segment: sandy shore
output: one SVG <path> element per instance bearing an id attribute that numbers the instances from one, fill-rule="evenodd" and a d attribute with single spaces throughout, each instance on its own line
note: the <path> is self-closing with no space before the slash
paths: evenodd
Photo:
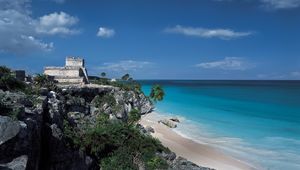
<path id="1" fill-rule="evenodd" d="M 198 143 L 191 140 L 183 137 L 178 134 L 168 127 L 162 124 L 157 123 L 157 120 L 153 118 L 152 114 L 148 114 L 143 116 L 140 123 L 145 126 L 151 126 L 156 132 L 151 134 L 157 138 L 161 141 L 163 145 L 167 147 L 177 154 L 175 155 L 181 156 L 199 165 L 199 166 L 203 166 L 217 169 L 218 170 L 253 170 L 256 169 L 247 164 L 243 162 L 233 158 L 231 156 L 227 155 L 213 147 L 208 145 Z"/>

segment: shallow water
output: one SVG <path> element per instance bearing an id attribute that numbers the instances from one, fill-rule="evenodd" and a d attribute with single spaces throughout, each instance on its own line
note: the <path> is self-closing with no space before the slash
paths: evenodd
<path id="1" fill-rule="evenodd" d="M 162 114 L 179 116 L 183 120 L 175 130 L 184 136 L 202 143 L 213 145 L 234 156 L 239 159 L 245 160 L 261 168 L 265 169 L 280 170 L 285 169 L 296 170 L 300 169 L 300 81 L 173 81 L 142 81 L 144 93 L 149 94 L 150 88 L 152 84 L 161 84 L 164 88 L 166 95 L 164 101 L 157 103 L 157 111 Z"/>

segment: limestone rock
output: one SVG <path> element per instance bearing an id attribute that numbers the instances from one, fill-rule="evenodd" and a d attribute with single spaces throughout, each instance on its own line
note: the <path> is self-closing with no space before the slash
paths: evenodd
<path id="1" fill-rule="evenodd" d="M 15 121 L 10 118 L 11 117 L 4 116 L 0 116 L 0 145 L 4 143 L 10 139 L 14 137 L 18 134 L 20 130 L 20 126 L 18 121 Z"/>
<path id="2" fill-rule="evenodd" d="M 215 170 L 207 167 L 200 167 L 197 165 L 187 160 L 186 159 L 179 156 L 179 157 L 175 159 L 171 165 L 170 170 Z"/>
<path id="3" fill-rule="evenodd" d="M 176 154 L 173 152 L 167 153 L 163 151 L 162 153 L 157 153 L 157 155 L 161 157 L 170 162 L 171 162 L 176 159 Z"/>
<path id="4" fill-rule="evenodd" d="M 52 124 L 50 127 L 52 131 L 52 136 L 60 140 L 62 139 L 63 135 L 62 131 L 60 131 L 62 130 L 58 128 L 56 124 Z"/>
<path id="5" fill-rule="evenodd" d="M 177 126 L 175 123 L 167 119 L 163 119 L 163 120 L 158 121 L 158 123 L 161 123 L 171 128 L 176 128 Z"/>
<path id="6" fill-rule="evenodd" d="M 147 126 L 146 125 L 145 130 L 150 133 L 154 133 L 155 132 L 153 128 L 151 126 Z"/>
<path id="7" fill-rule="evenodd" d="M 5 164 L 0 164 L 0 169 L 15 170 L 25 170 L 27 166 L 28 157 L 27 155 L 23 155 L 14 159 L 10 162 Z"/>
<path id="8" fill-rule="evenodd" d="M 171 121 L 175 122 L 180 123 L 179 119 L 175 117 L 176 118 L 170 118 Z"/>
<path id="9" fill-rule="evenodd" d="M 49 91 L 48 90 L 47 88 L 40 88 L 39 90 L 39 94 L 43 96 L 47 96 Z"/>

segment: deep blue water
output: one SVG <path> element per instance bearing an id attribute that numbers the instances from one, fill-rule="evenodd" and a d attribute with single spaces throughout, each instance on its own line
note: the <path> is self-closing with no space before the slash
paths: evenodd
<path id="1" fill-rule="evenodd" d="M 169 115 L 178 115 L 183 121 L 175 131 L 185 136 L 193 139 L 199 142 L 206 143 L 215 146 L 239 159 L 246 160 L 260 169 L 283 170 L 281 169 L 300 170 L 300 81 L 185 81 L 172 80 L 158 81 L 141 81 L 145 93 L 149 94 L 150 88 L 152 84 L 159 84 L 163 86 L 166 94 L 164 100 L 156 104 L 158 113 Z"/>

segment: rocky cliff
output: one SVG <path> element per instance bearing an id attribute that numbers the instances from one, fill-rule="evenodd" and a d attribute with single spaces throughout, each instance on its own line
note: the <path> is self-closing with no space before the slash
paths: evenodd
<path id="1" fill-rule="evenodd" d="M 99 169 L 99 166 L 94 157 L 79 149 L 68 147 L 68 141 L 64 134 L 65 129 L 64 121 L 67 120 L 79 127 L 83 124 L 87 123 L 91 124 L 95 123 L 98 115 L 103 114 L 109 115 L 109 119 L 115 121 L 126 121 L 130 112 L 134 109 L 139 111 L 140 114 L 147 114 L 153 110 L 153 106 L 151 102 L 143 93 L 123 90 L 118 87 L 94 85 L 87 85 L 83 86 L 61 86 L 56 92 L 43 88 L 39 89 L 38 95 L 26 95 L 21 92 L 0 91 L 0 169 L 13 169 L 20 170 L 24 169 L 33 170 L 41 169 L 45 170 L 50 169 Z M 171 169 L 201 169 L 198 166 L 182 158 L 177 158 L 173 152 L 168 154 L 163 152 L 159 155 L 169 162 Z"/>

